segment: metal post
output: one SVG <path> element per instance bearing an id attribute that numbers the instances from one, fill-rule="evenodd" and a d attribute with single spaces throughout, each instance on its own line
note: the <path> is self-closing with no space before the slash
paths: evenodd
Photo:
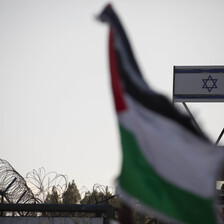
<path id="1" fill-rule="evenodd" d="M 2 205 L 4 202 L 4 196 L 5 194 L 8 190 L 13 184 L 16 180 L 17 179 L 16 176 L 6 188 L 2 193 L 1 191 L 1 196 L 2 196 L 1 201 Z M 3 211 L 1 211 L 1 216 L 3 216 Z"/>
<path id="2" fill-rule="evenodd" d="M 193 123 L 199 132 L 203 135 L 204 135 L 200 127 L 195 119 L 193 115 L 187 106 L 185 102 L 182 102 L 182 103 L 189 115 Z"/>
<path id="3" fill-rule="evenodd" d="M 4 191 L 3 193 L 3 197 L 5 194 L 8 190 L 13 184 L 15 182 L 17 178 L 15 177 L 12 181 L 7 187 Z"/>
<path id="4" fill-rule="evenodd" d="M 105 224 L 109 224 L 110 223 L 110 219 L 111 221 L 114 217 L 114 209 L 111 205 L 110 207 L 107 207 L 106 216 L 105 220 Z"/>
<path id="5" fill-rule="evenodd" d="M 224 133 L 224 128 L 223 128 L 218 138 L 215 143 L 215 145 L 219 145 L 218 144 L 222 137 Z"/>
<path id="6" fill-rule="evenodd" d="M 18 200 L 17 200 L 16 204 L 18 204 L 22 198 L 23 198 L 27 191 L 25 190 Z"/>

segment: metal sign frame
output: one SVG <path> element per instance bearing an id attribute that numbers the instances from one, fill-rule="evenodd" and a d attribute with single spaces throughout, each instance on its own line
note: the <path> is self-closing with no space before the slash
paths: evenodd
<path id="1" fill-rule="evenodd" d="M 191 118 L 193 123 L 200 133 L 202 131 L 200 127 L 194 117 L 189 108 L 187 107 L 186 102 L 224 102 L 224 66 L 173 66 L 173 103 L 178 102 L 182 103 L 187 112 Z M 218 145 L 219 142 L 224 134 L 224 128 L 223 128 L 214 145 Z"/>

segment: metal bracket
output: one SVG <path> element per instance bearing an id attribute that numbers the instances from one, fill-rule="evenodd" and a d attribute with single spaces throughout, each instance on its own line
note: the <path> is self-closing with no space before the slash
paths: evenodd
<path id="1" fill-rule="evenodd" d="M 203 133 L 203 132 L 200 127 L 199 125 L 195 119 L 193 115 L 188 107 L 185 102 L 182 102 L 182 103 L 189 115 L 193 123 L 197 129 L 202 135 Z"/>
<path id="2" fill-rule="evenodd" d="M 182 103 L 189 115 L 192 120 L 193 123 L 198 130 L 199 132 L 203 134 L 203 132 L 198 124 L 190 110 L 187 106 L 185 102 L 182 102 Z M 224 128 L 223 128 L 215 143 L 213 143 L 217 146 L 221 139 L 224 134 Z"/>
<path id="3" fill-rule="evenodd" d="M 218 138 L 215 143 L 215 145 L 219 145 L 218 144 L 222 137 L 224 133 L 224 128 L 223 128 Z"/>

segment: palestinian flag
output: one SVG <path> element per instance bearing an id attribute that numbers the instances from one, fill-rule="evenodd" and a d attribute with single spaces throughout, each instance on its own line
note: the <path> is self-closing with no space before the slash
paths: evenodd
<path id="1" fill-rule="evenodd" d="M 126 35 L 124 30 L 116 14 L 109 4 L 99 16 L 101 20 L 108 23 L 110 27 L 109 42 L 109 53 L 111 77 L 112 88 L 119 125 L 123 157 L 122 167 L 120 175 L 118 179 L 118 184 L 121 191 L 121 198 L 131 206 L 135 206 L 133 200 L 137 199 L 141 204 L 139 207 L 141 211 L 150 211 L 159 216 L 171 220 L 176 223 L 207 224 L 211 224 L 216 223 L 216 218 L 214 210 L 215 190 L 215 186 L 217 174 L 224 159 L 224 153 L 219 149 L 211 144 L 205 135 L 198 131 L 192 124 L 190 119 L 186 116 L 177 111 L 167 98 L 153 91 L 145 82 L 138 66 L 136 62 Z"/>

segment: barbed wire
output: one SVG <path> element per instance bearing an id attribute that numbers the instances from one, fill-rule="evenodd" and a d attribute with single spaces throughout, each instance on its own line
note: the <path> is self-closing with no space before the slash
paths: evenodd
<path id="1" fill-rule="evenodd" d="M 36 198 L 43 203 L 46 203 L 46 198 L 49 193 L 52 193 L 52 190 L 56 191 L 58 195 L 59 199 L 62 199 L 62 194 L 66 191 L 68 184 L 67 177 L 66 175 L 58 174 L 57 173 L 53 171 L 49 172 L 46 172 L 44 168 L 42 167 L 37 170 L 34 169 L 32 172 L 27 173 L 26 178 L 25 178 L 29 187 L 31 188 Z"/>
<path id="2" fill-rule="evenodd" d="M 31 189 L 27 186 L 26 182 L 22 176 L 14 169 L 8 161 L 1 159 L 0 160 L 0 194 L 2 198 L 2 199 L 1 203 L 5 202 L 10 203 L 24 203 L 22 204 L 29 203 L 39 203 L 38 199 L 36 199 Z"/>
<path id="3" fill-rule="evenodd" d="M 103 185 L 97 183 L 93 185 L 92 191 L 91 191 L 84 186 L 79 190 L 81 197 L 83 200 L 86 196 L 88 199 L 85 203 L 89 204 L 90 203 L 98 204 L 103 203 L 109 203 L 109 200 L 118 196 L 115 193 L 115 187 L 111 186 L 110 187 Z"/>
<path id="4" fill-rule="evenodd" d="M 23 204 L 38 204 L 47 203 L 48 195 L 52 195 L 56 192 L 60 203 L 63 198 L 63 193 L 65 193 L 68 187 L 67 176 L 53 172 L 46 172 L 43 167 L 28 173 L 24 179 L 11 165 L 7 160 L 0 159 L 0 191 L 1 199 L 0 203 Z M 88 190 L 86 187 L 82 187 L 79 191 L 82 199 L 87 196 L 87 203 L 100 204 L 99 203 L 108 204 L 110 199 L 116 197 L 114 187 L 110 187 L 99 184 L 94 184 L 92 191 Z M 6 216 L 7 215 L 33 216 L 37 216 L 44 215 L 40 212 L 7 212 Z M 3 213 L 0 214 L 3 215 Z"/>
<path id="5" fill-rule="evenodd" d="M 115 187 L 112 186 L 108 186 L 102 185 L 98 183 L 97 183 L 93 185 L 93 192 L 95 190 L 96 191 L 105 193 L 110 192 L 112 195 L 115 191 Z"/>
<path id="6" fill-rule="evenodd" d="M 65 192 L 68 186 L 67 176 L 61 174 L 57 174 L 55 171 L 48 172 L 42 167 L 37 170 L 33 169 L 32 172 L 27 173 L 25 179 L 14 169 L 8 161 L 0 159 L 0 194 L 2 197 L 2 204 L 3 202 L 3 197 L 5 202 L 10 203 L 46 203 L 47 194 L 52 193 L 53 188 L 57 193 L 59 200 L 61 200 L 64 192 Z M 108 200 L 115 196 L 115 188 L 102 185 L 97 183 L 93 185 L 92 192 L 85 187 L 82 187 L 79 191 L 82 199 L 87 195 L 94 197 L 95 203 L 97 204 Z M 94 194 L 95 191 L 99 194 Z"/>
<path id="7" fill-rule="evenodd" d="M 84 186 L 80 188 L 79 191 L 81 198 L 82 200 L 86 195 L 90 195 L 91 192 L 89 190 L 86 186 Z"/>

